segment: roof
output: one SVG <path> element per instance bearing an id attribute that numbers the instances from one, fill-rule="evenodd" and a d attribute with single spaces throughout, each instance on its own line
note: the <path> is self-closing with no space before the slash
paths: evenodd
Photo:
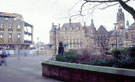
<path id="1" fill-rule="evenodd" d="M 128 30 L 135 30 L 135 22 L 129 26 Z"/>
<path id="2" fill-rule="evenodd" d="M 16 13 L 12 13 L 4 12 L 0 12 L 0 17 L 10 17 L 14 18 L 20 16 L 22 16 Z"/>
<path id="3" fill-rule="evenodd" d="M 34 26 L 24 21 L 24 26 L 27 26 L 32 27 Z"/>
<path id="4" fill-rule="evenodd" d="M 101 33 L 107 33 L 108 32 L 102 24 L 98 29 L 98 31 L 96 32 Z"/>
<path id="5" fill-rule="evenodd" d="M 66 29 L 70 28 L 74 28 L 72 29 L 77 28 L 82 28 L 82 27 L 81 23 L 77 22 L 78 23 L 67 23 L 63 24 L 62 28 L 66 28 Z"/>

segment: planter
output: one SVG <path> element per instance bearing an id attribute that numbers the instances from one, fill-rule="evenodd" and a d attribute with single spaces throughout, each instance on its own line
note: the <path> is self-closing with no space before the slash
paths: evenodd
<path id="1" fill-rule="evenodd" d="M 135 70 L 119 68 L 108 67 L 102 66 L 97 66 L 89 65 L 79 64 L 63 62 L 55 61 L 49 61 L 51 60 L 43 62 L 42 63 L 42 75 L 45 76 L 61 80 L 66 81 L 74 82 L 78 81 L 85 82 L 135 82 Z"/>

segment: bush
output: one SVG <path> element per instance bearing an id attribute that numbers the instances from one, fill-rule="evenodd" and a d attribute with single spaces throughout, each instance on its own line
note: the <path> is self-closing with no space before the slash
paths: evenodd
<path id="1" fill-rule="evenodd" d="M 120 58 L 121 53 L 120 50 L 112 50 L 112 55 L 113 53 L 114 58 Z"/>
<path id="2" fill-rule="evenodd" d="M 135 57 L 135 47 L 131 47 L 129 50 L 129 56 L 131 57 Z"/>
<path id="3" fill-rule="evenodd" d="M 80 49 L 77 53 L 78 57 L 78 62 L 80 63 L 83 62 L 81 63 L 88 62 L 91 60 L 91 51 L 90 51 L 87 49 L 82 49 L 81 51 Z"/>
<path id="4" fill-rule="evenodd" d="M 72 63 L 77 61 L 78 60 L 78 56 L 76 55 L 76 51 L 72 50 L 71 50 L 67 52 L 63 55 L 57 55 L 56 58 L 57 61 L 69 62 L 73 62 Z"/>
<path id="5" fill-rule="evenodd" d="M 129 55 L 129 51 L 130 49 L 131 48 L 128 47 L 120 49 L 121 53 L 121 57 L 125 57 L 124 58 Z"/>
<path id="6" fill-rule="evenodd" d="M 66 62 L 65 57 L 64 55 L 59 56 L 58 54 L 56 57 L 57 62 L 58 61 Z"/>
<path id="7" fill-rule="evenodd" d="M 116 67 L 123 68 L 134 69 L 135 67 L 135 47 L 131 47 L 133 48 L 125 48 L 118 50 L 114 50 L 112 51 L 114 58 L 109 58 L 95 55 L 91 55 L 91 53 L 90 52 L 86 50 L 82 50 L 82 51 L 80 50 L 78 54 L 77 51 L 73 50 L 71 50 L 67 52 L 63 55 L 61 56 L 57 55 L 56 58 L 57 61 L 67 62 L 78 63 L 93 65 L 103 66 Z"/>

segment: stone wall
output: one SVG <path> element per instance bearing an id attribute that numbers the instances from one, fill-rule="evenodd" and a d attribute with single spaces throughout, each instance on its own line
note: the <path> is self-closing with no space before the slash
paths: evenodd
<path id="1" fill-rule="evenodd" d="M 42 63 L 42 75 L 45 76 L 57 79 L 64 81 L 77 82 L 135 82 L 135 70 L 126 69 L 120 68 L 107 67 L 99 66 L 86 65 L 80 64 L 70 63 L 54 61 L 46 61 Z"/>

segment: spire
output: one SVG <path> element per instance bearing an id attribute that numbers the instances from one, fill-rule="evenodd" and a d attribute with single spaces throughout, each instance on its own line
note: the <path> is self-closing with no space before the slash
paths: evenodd
<path id="1" fill-rule="evenodd" d="M 129 26 L 129 21 L 127 19 L 126 25 Z"/>
<path id="2" fill-rule="evenodd" d="M 127 19 L 126 25 L 128 29 L 129 26 L 129 21 Z"/>
<path id="3" fill-rule="evenodd" d="M 119 6 L 118 12 L 122 12 L 122 9 L 120 5 Z"/>
<path id="4" fill-rule="evenodd" d="M 90 27 L 93 28 L 95 28 L 93 21 L 93 19 L 91 19 L 91 23 Z"/>
<path id="5" fill-rule="evenodd" d="M 52 23 L 52 29 L 54 29 L 54 23 Z"/>

